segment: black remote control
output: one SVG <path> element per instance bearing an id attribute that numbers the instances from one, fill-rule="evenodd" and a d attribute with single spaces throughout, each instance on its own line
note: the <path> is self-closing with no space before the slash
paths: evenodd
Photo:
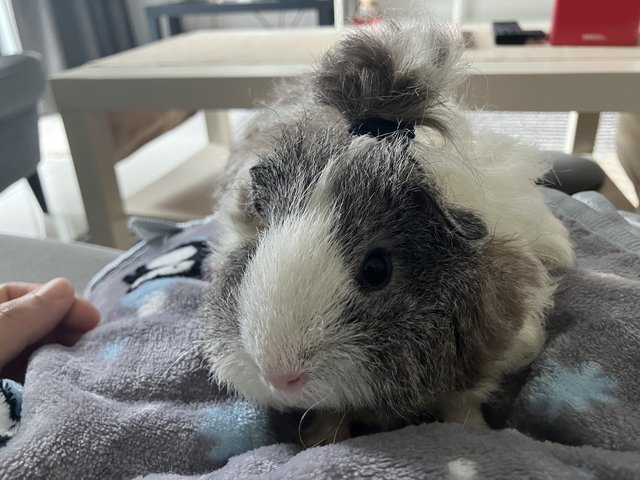
<path id="1" fill-rule="evenodd" d="M 542 40 L 546 38 L 546 34 L 542 31 L 525 31 L 521 29 L 517 22 L 513 21 L 509 21 L 507 22 L 493 22 L 493 26 L 495 41 L 496 45 L 522 45 L 533 40 Z"/>

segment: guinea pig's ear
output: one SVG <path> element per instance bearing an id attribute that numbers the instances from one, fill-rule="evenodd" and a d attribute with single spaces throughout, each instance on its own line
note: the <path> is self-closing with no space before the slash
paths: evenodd
<path id="1" fill-rule="evenodd" d="M 451 130 L 449 124 L 452 120 L 449 101 L 464 78 L 464 67 L 460 61 L 463 45 L 458 35 L 450 27 L 435 23 L 401 23 L 386 21 L 371 27 L 361 27 L 345 35 L 323 58 L 312 77 L 314 92 L 319 102 L 337 108 L 350 123 L 352 134 L 369 134 L 378 138 L 397 132 L 411 134 L 416 125 L 430 126 L 446 136 Z"/>
<path id="2" fill-rule="evenodd" d="M 486 237 L 488 233 L 486 225 L 480 217 L 469 211 L 451 208 L 443 210 L 443 215 L 444 215 L 450 228 L 456 233 L 466 239 L 471 241 L 480 240 Z"/>
<path id="3" fill-rule="evenodd" d="M 269 178 L 269 170 L 262 164 L 258 164 L 249 169 L 250 182 L 248 199 L 247 204 L 247 211 L 254 216 L 265 222 L 268 216 L 268 204 L 265 192 L 265 185 L 274 179 Z"/>
<path id="4" fill-rule="evenodd" d="M 414 198 L 417 203 L 425 208 L 429 208 L 444 221 L 449 231 L 454 234 L 471 241 L 481 240 L 488 235 L 488 229 L 482 218 L 470 211 L 446 205 L 438 196 L 424 190 L 414 193 Z"/>

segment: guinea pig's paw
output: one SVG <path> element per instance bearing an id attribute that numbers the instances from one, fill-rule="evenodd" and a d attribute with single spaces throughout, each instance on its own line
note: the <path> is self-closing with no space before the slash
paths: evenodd
<path id="1" fill-rule="evenodd" d="M 439 407 L 443 421 L 448 422 L 458 423 L 465 426 L 480 428 L 489 428 L 482 414 L 482 401 L 471 392 L 466 392 L 455 395 L 445 396 L 441 401 Z"/>
<path id="2" fill-rule="evenodd" d="M 351 419 L 349 415 L 345 413 L 319 411 L 312 413 L 312 418 L 308 419 L 303 418 L 301 421 L 300 436 L 300 442 L 304 448 L 310 448 L 315 446 L 326 445 L 339 442 L 350 438 L 351 424 Z"/>
<path id="3" fill-rule="evenodd" d="M 444 420 L 448 422 L 460 423 L 463 427 L 471 427 L 488 429 L 489 427 L 484 418 L 479 407 L 471 406 L 464 410 L 460 410 L 453 412 L 448 412 L 448 415 L 445 415 Z"/>

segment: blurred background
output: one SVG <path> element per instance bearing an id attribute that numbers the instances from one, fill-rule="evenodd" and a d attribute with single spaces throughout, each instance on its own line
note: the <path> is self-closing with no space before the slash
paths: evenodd
<path id="1" fill-rule="evenodd" d="M 435 0 L 324 0 L 314 4 L 314 0 L 198 1 L 171 2 L 155 0 L 0 0 L 0 60 L 26 52 L 37 52 L 46 77 L 115 54 L 195 31 L 240 31 L 339 28 L 350 28 L 401 12 L 417 18 L 429 14 L 452 20 L 463 27 L 482 25 L 491 26 L 493 22 L 514 20 L 530 29 L 550 30 L 556 4 L 553 0 L 518 2 L 510 0 L 473 0 L 457 1 Z M 116 142 L 115 172 L 119 189 L 128 213 L 179 220 L 201 217 L 209 213 L 212 206 L 206 182 L 193 183 L 193 178 L 216 182 L 225 161 L 191 164 L 188 160 L 210 142 L 204 111 L 175 110 L 170 112 L 112 112 L 109 123 Z M 80 239 L 91 240 L 83 202 L 64 125 L 50 85 L 46 83 L 31 101 L 37 107 L 37 167 L 9 184 L 0 186 L 0 233 L 39 238 L 52 238 L 68 241 Z M 537 112 L 532 110 L 516 112 L 492 111 L 470 113 L 474 122 L 517 137 L 544 150 L 566 151 L 566 134 L 570 121 L 570 112 Z M 618 160 L 616 143 L 618 112 L 601 112 L 592 156 L 633 206 L 637 208 L 638 200 L 633 182 Z M 237 138 L 253 111 L 233 108 L 229 113 L 231 137 Z M 6 139 L 0 146 L 0 173 L 4 163 L 24 162 L 20 157 L 29 147 L 9 147 Z M 0 92 L 0 101 L 7 105 L 20 95 L 14 85 Z M 4 73 L 0 62 L 0 81 L 10 77 L 8 72 L 37 67 L 12 65 Z M 0 130 L 11 128 L 5 118 L 0 120 Z M 164 7 L 171 7 L 172 16 L 162 14 Z M 227 10 L 214 9 L 224 4 Z"/>

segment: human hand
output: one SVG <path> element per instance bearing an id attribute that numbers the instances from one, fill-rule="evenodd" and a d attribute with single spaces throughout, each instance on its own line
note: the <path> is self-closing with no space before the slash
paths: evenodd
<path id="1" fill-rule="evenodd" d="M 0 284 L 0 377 L 22 380 L 28 357 L 36 348 L 48 343 L 59 343 L 70 346 L 76 343 L 82 335 L 96 326 L 100 318 L 98 311 L 90 302 L 76 294 L 70 282 L 63 278 L 56 278 L 43 285 L 28 283 L 15 282 Z"/>

